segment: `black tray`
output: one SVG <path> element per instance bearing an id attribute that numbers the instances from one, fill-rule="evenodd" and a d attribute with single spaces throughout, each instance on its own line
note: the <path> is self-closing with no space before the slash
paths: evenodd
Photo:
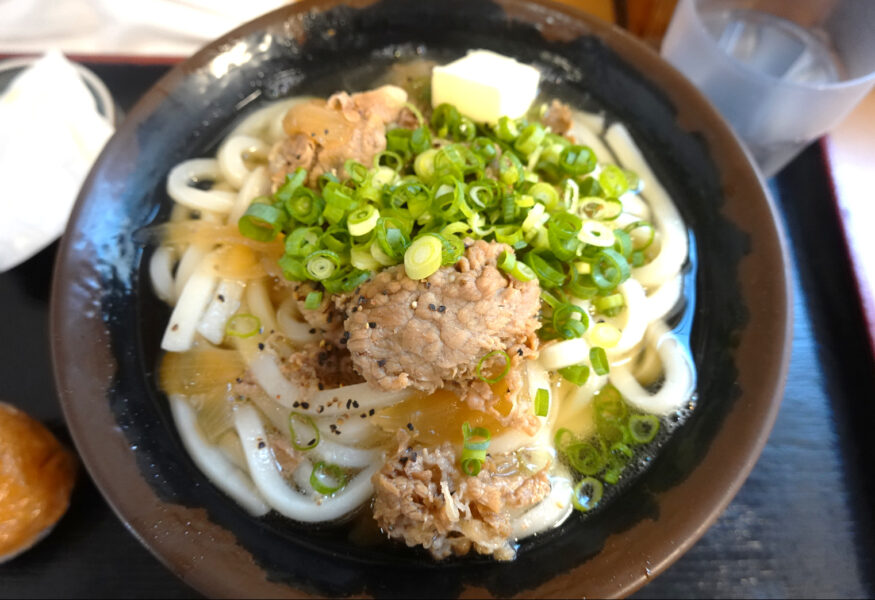
<path id="1" fill-rule="evenodd" d="M 875 446 L 867 442 L 875 415 L 875 369 L 820 144 L 813 144 L 770 183 L 789 233 L 794 264 L 794 341 L 786 392 L 774 431 L 754 471 L 728 509 L 689 552 L 635 596 L 642 598 L 760 597 L 867 597 L 875 594 L 875 531 L 873 517 Z M 83 471 L 74 492 L 71 507 L 51 535 L 34 548 L 0 568 L 0 598 L 43 597 L 128 597 L 189 598 L 198 596 L 148 552 L 120 522 Z M 49 350 L 48 309 L 51 275 L 57 244 L 0 278 L 0 397 L 40 419 L 63 440 L 70 444 L 53 383 Z M 163 65 L 86 63 L 107 85 L 123 112 L 169 68 Z"/>

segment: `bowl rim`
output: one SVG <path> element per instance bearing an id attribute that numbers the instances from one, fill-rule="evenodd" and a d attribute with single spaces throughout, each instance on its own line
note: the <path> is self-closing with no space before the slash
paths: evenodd
<path id="1" fill-rule="evenodd" d="M 636 70 L 675 101 L 678 97 L 692 98 L 696 117 L 710 126 L 702 132 L 710 150 L 716 148 L 734 160 L 733 176 L 742 178 L 735 185 L 761 191 L 762 201 L 753 206 L 762 228 L 756 239 L 765 243 L 766 256 L 772 259 L 772 280 L 755 284 L 768 287 L 776 304 L 765 313 L 762 330 L 751 332 L 750 322 L 745 326 L 737 351 L 761 345 L 777 349 L 777 359 L 753 373 L 738 373 L 750 386 L 740 399 L 747 398 L 754 415 L 743 428 L 742 453 L 713 444 L 684 483 L 698 475 L 698 486 L 704 485 L 704 498 L 688 513 L 661 523 L 639 523 L 630 528 L 645 534 L 664 533 L 645 569 L 639 557 L 646 555 L 645 549 L 629 550 L 618 543 L 619 534 L 611 534 L 598 554 L 525 594 L 561 596 L 580 591 L 573 584 L 595 564 L 615 567 L 610 584 L 605 582 L 587 595 L 613 597 L 629 595 L 664 570 L 695 544 L 726 508 L 749 475 L 761 453 L 777 416 L 789 365 L 792 336 L 792 303 L 791 272 L 786 237 L 779 213 L 752 158 L 718 112 L 690 82 L 641 41 L 617 27 L 573 7 L 548 0 L 496 0 L 510 17 L 529 21 L 548 13 L 565 21 L 575 35 L 586 34 L 601 38 L 613 52 L 636 66 Z M 83 365 L 70 366 L 68 358 L 75 355 L 82 325 L 71 327 L 64 314 L 77 268 L 88 268 L 75 253 L 73 230 L 83 212 L 84 200 L 107 157 L 122 140 L 121 132 L 133 130 L 188 74 L 220 53 L 232 42 L 313 10 L 328 10 L 344 4 L 357 8 L 373 5 L 377 0 L 303 0 L 274 10 L 235 29 L 207 45 L 163 76 L 133 107 L 117 133 L 106 146 L 82 188 L 55 263 L 50 313 L 53 369 L 64 415 L 82 460 L 105 499 L 132 534 L 170 570 L 200 592 L 212 596 L 242 595 L 305 595 L 300 589 L 270 581 L 248 552 L 237 547 L 247 579 L 244 586 L 235 587 L 216 577 L 208 561 L 193 564 L 182 536 L 156 537 L 153 529 L 157 518 L 175 520 L 196 515 L 203 520 L 211 535 L 234 542 L 234 535 L 209 521 L 205 511 L 176 506 L 160 500 L 144 480 L 136 489 L 120 489 L 112 484 L 116 474 L 138 466 L 123 439 L 115 445 L 129 453 L 111 458 L 85 432 L 117 427 L 107 407 L 104 414 L 94 414 L 82 400 L 83 393 L 76 386 L 84 372 L 106 374 L 106 365 L 101 360 L 114 364 L 112 355 L 96 357 Z M 721 485 L 706 485 L 701 482 L 706 463 L 729 465 L 715 475 Z M 754 284 L 743 274 L 755 267 L 743 258 L 738 277 L 745 298 L 750 298 Z M 734 223 L 751 220 L 742 211 L 724 207 L 722 211 Z M 489 594 L 485 589 L 466 586 L 460 596 Z M 681 484 L 658 494 L 661 502 L 670 497 Z M 98 390 L 109 391 L 109 381 L 95 383 Z M 567 35 L 551 28 L 544 35 Z M 724 165 L 719 165 L 719 173 L 725 181 Z"/>

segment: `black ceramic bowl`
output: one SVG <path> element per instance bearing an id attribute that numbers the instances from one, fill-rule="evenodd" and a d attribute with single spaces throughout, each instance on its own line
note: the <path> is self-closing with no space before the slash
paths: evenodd
<path id="1" fill-rule="evenodd" d="M 213 596 L 352 595 L 445 597 L 458 595 L 621 596 L 634 591 L 690 547 L 726 506 L 755 463 L 777 413 L 789 352 L 789 308 L 785 250 L 772 206 L 751 163 L 723 121 L 691 85 L 649 49 L 616 28 L 550 2 L 449 0 L 438 2 L 305 0 L 255 20 L 213 43 L 169 73 L 139 103 L 107 147 L 84 186 L 58 257 L 52 312 L 55 369 L 66 417 L 83 460 L 103 493 L 132 531 L 173 571 L 203 593 Z M 169 312 L 151 293 L 144 266 L 150 250 L 135 243 L 135 231 L 168 213 L 164 182 L 170 168 L 185 158 L 210 155 L 235 119 L 266 102 L 285 96 L 362 89 L 395 60 L 422 54 L 442 60 L 459 56 L 471 48 L 488 48 L 542 68 L 547 91 L 626 123 L 693 231 L 698 262 L 692 347 L 699 374 L 699 406 L 646 472 L 613 502 L 588 519 L 576 515 L 558 529 L 524 542 L 514 563 L 500 563 L 474 556 L 440 562 L 399 545 L 367 547 L 349 542 L 346 530 L 299 526 L 279 518 L 254 519 L 209 483 L 187 456 L 174 429 L 166 400 L 154 382 L 159 343 Z"/>

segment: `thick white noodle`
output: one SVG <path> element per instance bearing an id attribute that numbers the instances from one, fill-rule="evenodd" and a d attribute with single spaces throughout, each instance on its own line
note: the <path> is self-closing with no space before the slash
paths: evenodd
<path id="1" fill-rule="evenodd" d="M 281 121 L 287 110 L 293 106 L 312 97 L 297 97 L 271 103 L 256 110 L 251 114 L 246 117 L 235 127 L 229 136 L 244 135 L 253 136 L 263 138 L 267 136 L 271 127 L 278 117 L 280 121 L 280 130 L 284 138 L 285 134 L 281 128 Z M 273 139 L 270 141 L 277 141 Z"/>
<path id="2" fill-rule="evenodd" d="M 664 324 L 657 322 L 648 327 L 647 342 L 654 344 L 663 365 L 664 379 L 662 386 L 655 394 L 651 394 L 641 386 L 632 374 L 632 364 L 626 364 L 613 368 L 610 373 L 610 381 L 627 401 L 640 410 L 651 414 L 663 415 L 679 408 L 690 399 L 695 387 L 695 369 L 692 360 L 683 344 L 670 332 Z"/>
<path id="3" fill-rule="evenodd" d="M 187 160 L 175 166 L 170 172 L 167 179 L 167 193 L 176 202 L 192 209 L 203 210 L 225 214 L 229 212 L 237 196 L 234 192 L 222 190 L 201 190 L 189 185 L 192 181 L 200 179 L 220 181 L 222 176 L 216 159 L 202 159 Z"/>
<path id="4" fill-rule="evenodd" d="M 192 459 L 201 471 L 219 488 L 247 510 L 253 516 L 262 516 L 268 512 L 269 508 L 247 474 L 235 466 L 220 449 L 205 440 L 197 423 L 196 413 L 186 400 L 176 395 L 170 395 L 171 409 L 176 426 L 184 445 Z"/>
<path id="5" fill-rule="evenodd" d="M 227 219 L 227 223 L 231 225 L 236 225 L 256 197 L 267 195 L 271 192 L 271 184 L 268 173 L 267 168 L 263 166 L 256 166 L 247 176 L 239 190 L 234 204 L 229 213 Z"/>
<path id="6" fill-rule="evenodd" d="M 157 296 L 163 301 L 170 305 L 174 304 L 177 296 L 175 289 L 173 273 L 173 268 L 176 258 L 175 250 L 169 246 L 161 246 L 154 251 L 149 264 L 149 273 L 153 288 Z"/>
<path id="7" fill-rule="evenodd" d="M 600 113 L 593 113 L 580 110 L 573 111 L 573 120 L 586 128 L 595 135 L 600 135 L 604 128 L 605 120 L 604 114 Z"/>
<path id="8" fill-rule="evenodd" d="M 621 329 L 622 331 L 620 339 L 616 345 L 612 347 L 605 348 L 607 356 L 612 362 L 620 358 L 640 343 L 643 338 L 649 322 L 649 315 L 646 295 L 640 283 L 630 278 L 618 286 L 618 290 L 624 297 L 626 306 L 623 311 L 625 322 Z"/>
<path id="9" fill-rule="evenodd" d="M 255 356 L 249 364 L 250 371 L 257 383 L 266 393 L 271 400 L 289 409 L 296 408 L 295 403 L 300 401 L 304 391 L 301 387 L 287 380 L 283 375 L 273 356 L 266 352 L 262 352 Z"/>
<path id="10" fill-rule="evenodd" d="M 214 273 L 211 255 L 207 255 L 201 262 L 184 287 L 170 318 L 161 343 L 161 348 L 166 351 L 177 352 L 183 352 L 190 349 L 194 340 L 198 323 L 212 296 L 214 290 L 218 284 L 218 278 Z"/>
<path id="11" fill-rule="evenodd" d="M 559 341 L 546 346 L 540 350 L 538 361 L 543 369 L 550 370 L 554 370 L 572 365 L 576 365 L 589 360 L 590 345 L 582 338 L 574 338 L 567 340 Z"/>
<path id="12" fill-rule="evenodd" d="M 348 468 L 365 468 L 377 462 L 382 462 L 381 457 L 381 452 L 374 450 L 368 450 L 342 445 L 326 439 L 327 436 L 323 434 L 317 446 L 311 452 L 329 464 L 334 464 Z"/>
<path id="13" fill-rule="evenodd" d="M 238 280 L 224 279 L 219 283 L 211 300 L 197 326 L 197 331 L 209 341 L 217 345 L 221 344 L 224 338 L 227 322 L 239 309 L 246 285 Z"/>
<path id="14" fill-rule="evenodd" d="M 269 149 L 266 143 L 256 137 L 245 135 L 235 135 L 227 138 L 220 147 L 217 153 L 218 164 L 225 181 L 236 189 L 240 188 L 251 171 L 245 162 L 246 157 L 266 159 Z"/>
<path id="15" fill-rule="evenodd" d="M 615 151 L 620 164 L 636 172 L 645 185 L 644 195 L 651 208 L 656 226 L 659 232 L 660 251 L 652 261 L 644 266 L 633 269 L 632 275 L 646 288 L 656 287 L 680 271 L 687 256 L 688 244 L 686 227 L 679 213 L 667 193 L 650 168 L 625 126 L 616 122 L 608 129 L 605 138 Z"/>
<path id="16" fill-rule="evenodd" d="M 565 402 L 573 406 L 582 410 L 590 403 L 596 392 L 597 392 L 609 382 L 609 375 L 598 375 L 591 368 L 589 376 L 584 384 L 571 392 L 566 398 Z"/>
<path id="17" fill-rule="evenodd" d="M 303 522 L 324 522 L 342 517 L 366 501 L 373 493 L 371 477 L 379 467 L 379 463 L 374 464 L 351 478 L 340 492 L 330 497 L 320 497 L 322 503 L 317 503 L 317 497 L 309 498 L 304 496 L 291 487 L 279 472 L 269 446 L 263 424 L 256 410 L 252 406 L 241 405 L 235 411 L 235 426 L 242 443 L 252 478 L 268 505 L 286 517 Z"/>
<path id="18" fill-rule="evenodd" d="M 623 206 L 623 213 L 615 222 L 619 225 L 624 225 L 629 223 L 624 221 L 627 217 L 630 221 L 645 220 L 649 221 L 651 217 L 651 210 L 642 196 L 639 194 L 628 192 L 619 197 Z"/>
<path id="19" fill-rule="evenodd" d="M 520 516 L 512 519 L 512 537 L 517 540 L 549 530 L 559 526 L 571 514 L 573 507 L 571 500 L 573 490 L 569 475 L 563 472 L 553 474 L 550 478 L 551 490 L 547 497 Z"/>
<path id="20" fill-rule="evenodd" d="M 374 424 L 372 419 L 362 419 L 359 417 L 352 416 L 338 425 L 336 417 L 330 417 L 315 420 L 323 436 L 329 436 L 347 445 L 360 446 L 365 446 L 372 445 L 377 437 L 382 431 L 379 427 Z M 331 430 L 330 425 L 336 424 L 336 430 Z"/>
<path id="21" fill-rule="evenodd" d="M 663 320 L 680 302 L 683 290 L 683 274 L 679 273 L 651 292 L 647 299 L 647 311 L 649 320 L 654 321 Z"/>
<path id="22" fill-rule="evenodd" d="M 265 278 L 249 281 L 246 287 L 245 296 L 246 301 L 249 311 L 260 320 L 261 328 L 264 332 L 269 334 L 278 330 L 274 305 L 270 299 Z"/>
<path id="23" fill-rule="evenodd" d="M 304 344 L 320 340 L 320 335 L 304 320 L 298 308 L 296 299 L 290 294 L 280 305 L 276 312 L 277 325 L 280 332 L 293 342 L 297 344 Z"/>
<path id="24" fill-rule="evenodd" d="M 174 288 L 174 305 L 188 282 L 188 280 L 202 262 L 209 250 L 207 246 L 202 244 L 192 244 L 183 252 L 176 269 Z"/>

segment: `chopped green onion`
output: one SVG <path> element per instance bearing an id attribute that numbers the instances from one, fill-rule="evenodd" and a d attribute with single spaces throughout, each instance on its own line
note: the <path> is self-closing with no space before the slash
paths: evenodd
<path id="1" fill-rule="evenodd" d="M 589 377 L 590 369 L 587 365 L 574 365 L 558 369 L 558 373 L 565 379 L 574 384 L 580 386 L 586 383 Z"/>
<path id="2" fill-rule="evenodd" d="M 312 310 L 316 310 L 321 306 L 323 299 L 323 293 L 319 291 L 308 292 L 304 304 L 305 309 Z"/>
<path id="3" fill-rule="evenodd" d="M 592 442 L 576 442 L 567 446 L 565 450 L 566 457 L 573 468 L 583 475 L 596 475 L 605 467 L 606 460 L 600 448 L 596 447 Z"/>
<path id="4" fill-rule="evenodd" d="M 443 244 L 436 236 L 427 235 L 420 237 L 413 241 L 404 253 L 404 265 L 407 276 L 413 280 L 425 279 L 436 272 L 442 264 Z"/>
<path id="5" fill-rule="evenodd" d="M 542 125 L 538 123 L 533 123 L 526 126 L 514 142 L 514 148 L 527 156 L 532 153 L 540 146 L 546 135 L 546 131 Z"/>
<path id="6" fill-rule="evenodd" d="M 625 258 L 614 250 L 606 248 L 600 251 L 595 260 L 591 274 L 593 282 L 603 291 L 612 290 L 618 285 L 630 277 L 631 272 L 629 265 Z"/>
<path id="7" fill-rule="evenodd" d="M 612 229 L 600 221 L 588 220 L 583 222 L 578 235 L 579 240 L 593 246 L 608 248 L 614 244 L 615 238 Z"/>
<path id="8" fill-rule="evenodd" d="M 286 223 L 287 217 L 284 211 L 270 204 L 263 203 L 259 200 L 267 200 L 266 196 L 255 199 L 238 221 L 238 228 L 241 235 L 257 241 L 268 242 L 273 240 Z"/>
<path id="9" fill-rule="evenodd" d="M 533 269 L 523 262 L 518 260 L 513 268 L 509 272 L 510 275 L 519 281 L 526 282 L 535 279 L 537 276 Z"/>
<path id="10" fill-rule="evenodd" d="M 315 223 L 323 213 L 325 203 L 323 199 L 310 189 L 302 186 L 297 188 L 289 199 L 284 202 L 285 207 L 290 216 L 299 221 L 309 225 Z"/>
<path id="11" fill-rule="evenodd" d="M 248 338 L 258 333 L 261 327 L 260 319 L 256 316 L 251 314 L 235 314 L 227 321 L 225 329 L 225 334 L 229 336 L 244 338 Z"/>
<path id="12" fill-rule="evenodd" d="M 311 485 L 316 492 L 328 496 L 340 490 L 347 485 L 348 476 L 338 465 L 325 463 L 323 460 L 315 464 L 311 472 L 309 480 Z"/>
<path id="13" fill-rule="evenodd" d="M 486 459 L 486 454 L 491 437 L 490 431 L 486 428 L 482 427 L 472 428 L 469 422 L 465 421 L 462 426 L 463 442 L 463 449 L 460 462 L 463 471 L 470 476 L 476 476 L 480 472 L 483 463 Z"/>
<path id="14" fill-rule="evenodd" d="M 589 147 L 580 145 L 570 145 L 563 149 L 559 161 L 559 165 L 562 170 L 571 175 L 581 175 L 593 171 L 596 165 L 596 157 L 593 151 Z"/>
<path id="15" fill-rule="evenodd" d="M 316 250 L 322 233 L 322 229 L 318 227 L 298 227 L 290 234 L 285 239 L 284 245 L 286 254 L 292 257 L 298 258 L 302 258 L 307 256 Z"/>
<path id="16" fill-rule="evenodd" d="M 499 117 L 499 119 L 495 128 L 496 137 L 505 142 L 513 142 L 519 135 L 519 130 L 515 121 L 506 116 Z"/>
<path id="17" fill-rule="evenodd" d="M 590 362 L 594 371 L 598 375 L 604 375 L 608 373 L 610 369 L 610 366 L 604 349 L 600 347 L 594 347 L 590 349 Z"/>
<path id="18" fill-rule="evenodd" d="M 504 250 L 498 257 L 497 265 L 502 271 L 509 272 L 513 270 L 517 263 L 515 255 L 512 251 Z"/>
<path id="19" fill-rule="evenodd" d="M 550 401 L 550 395 L 548 390 L 544 388 L 539 388 L 536 393 L 534 401 L 534 411 L 536 416 L 541 417 L 546 417 L 549 411 Z"/>
<path id="20" fill-rule="evenodd" d="M 601 221 L 614 220 L 623 212 L 623 205 L 617 198 L 602 198 L 595 196 L 587 196 L 581 198 L 579 202 L 579 209 L 585 217 Z"/>
<path id="21" fill-rule="evenodd" d="M 584 309 L 574 304 L 568 303 L 564 303 L 555 308 L 553 314 L 553 325 L 557 333 L 562 337 L 566 339 L 570 339 L 580 337 L 585 333 L 589 325 L 589 315 Z"/>
<path id="22" fill-rule="evenodd" d="M 601 186 L 607 196 L 617 198 L 629 189 L 629 185 L 623 172 L 620 168 L 614 165 L 605 165 L 599 174 L 598 179 Z"/>
<path id="23" fill-rule="evenodd" d="M 477 364 L 475 371 L 475 376 L 480 379 L 490 384 L 496 383 L 504 378 L 511 366 L 511 361 L 508 353 L 503 350 L 493 350 L 482 357 Z M 501 356 L 504 360 L 504 366 L 498 375 L 491 378 L 484 375 L 481 373 L 484 363 L 496 356 Z"/>
<path id="24" fill-rule="evenodd" d="M 636 221 L 626 226 L 624 229 L 630 236 L 634 250 L 643 250 L 649 247 L 655 239 L 655 229 L 653 225 L 646 221 Z"/>
<path id="25" fill-rule="evenodd" d="M 307 272 L 312 279 L 321 281 L 330 278 L 340 265 L 340 258 L 336 253 L 329 250 L 320 250 L 310 254 L 305 261 L 305 265 Z"/>
<path id="26" fill-rule="evenodd" d="M 566 428 L 559 428 L 554 435 L 553 444 L 557 451 L 564 452 L 566 447 L 574 442 L 575 438 L 574 434 L 570 429 Z M 570 437 L 571 441 L 567 444 L 563 443 L 566 436 Z"/>
<path id="27" fill-rule="evenodd" d="M 379 212 L 373 205 L 367 205 L 351 213 L 347 219 L 347 226 L 351 235 L 356 236 L 360 236 L 365 235 L 374 229 L 380 216 Z"/>
<path id="28" fill-rule="evenodd" d="M 659 427 L 659 419 L 653 415 L 632 415 L 629 419 L 629 432 L 634 442 L 640 444 L 648 443 L 652 441 L 658 433 Z"/>
<path id="29" fill-rule="evenodd" d="M 275 192 L 274 197 L 279 203 L 284 203 L 290 199 L 296 190 L 304 184 L 307 176 L 307 170 L 299 166 L 294 173 L 287 173 L 285 181 Z"/>
<path id="30" fill-rule="evenodd" d="M 292 412 L 289 416 L 289 426 L 291 437 L 291 441 L 294 448 L 300 451 L 307 451 L 313 449 L 319 444 L 320 436 L 319 429 L 311 416 L 304 414 Z M 296 430 L 295 425 L 296 421 L 302 424 L 312 432 L 301 437 Z M 302 440 L 308 440 L 303 443 Z"/>
<path id="31" fill-rule="evenodd" d="M 592 477 L 586 477 L 576 484 L 573 489 L 572 498 L 573 507 L 582 512 L 587 512 L 595 508 L 601 500 L 603 493 L 603 485 L 599 480 Z"/>

